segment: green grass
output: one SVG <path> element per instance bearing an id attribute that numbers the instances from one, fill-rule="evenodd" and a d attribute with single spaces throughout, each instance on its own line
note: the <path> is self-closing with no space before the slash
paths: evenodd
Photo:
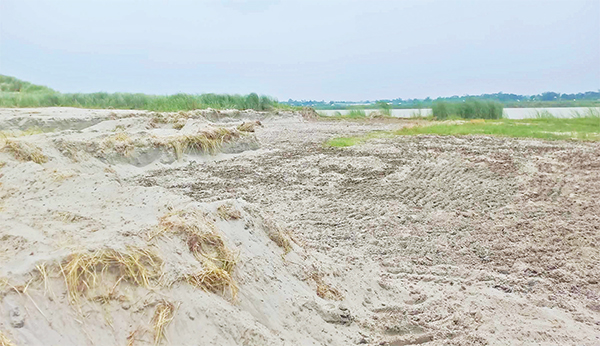
<path id="1" fill-rule="evenodd" d="M 563 139 L 586 140 L 600 140 L 600 117 L 562 118 L 554 118 L 545 117 L 531 119 L 515 120 L 503 119 L 456 123 L 442 123 L 426 126 L 418 126 L 410 128 L 406 128 L 393 132 L 397 135 L 417 135 L 421 134 L 448 135 L 460 136 L 465 135 L 489 135 L 520 138 L 535 138 L 552 140 Z"/>
<path id="2" fill-rule="evenodd" d="M 325 114 L 327 113 L 322 112 L 318 112 L 319 117 L 323 119 L 332 120 L 356 119 L 366 119 L 367 117 L 365 111 L 361 109 L 352 109 L 346 114 L 342 114 L 341 112 L 337 111 L 330 115 Z"/>
<path id="3" fill-rule="evenodd" d="M 474 135 L 489 135 L 502 137 L 525 138 L 533 138 L 551 140 L 567 140 L 600 141 L 600 116 L 583 116 L 585 117 L 571 118 L 539 117 L 531 119 L 513 120 L 507 119 L 491 120 L 452 121 L 446 122 L 431 122 L 425 125 L 406 128 L 391 132 L 372 132 L 363 136 L 353 137 L 340 137 L 331 139 L 326 142 L 326 146 L 339 147 L 346 147 L 361 144 L 372 138 L 379 138 L 400 135 L 404 136 L 419 135 L 459 136 Z"/>
<path id="4" fill-rule="evenodd" d="M 370 132 L 363 136 L 347 137 L 339 137 L 333 138 L 329 140 L 325 143 L 325 146 L 332 147 L 346 147 L 353 146 L 357 144 L 361 144 L 371 139 L 380 138 L 389 138 L 394 136 L 393 132 L 385 131 L 374 131 Z"/>
<path id="5" fill-rule="evenodd" d="M 444 101 L 437 101 L 432 104 L 432 115 L 439 120 L 449 119 L 455 117 L 465 119 L 501 119 L 503 116 L 503 107 L 501 103 L 494 101 L 483 101 L 472 99 L 470 99 L 463 102 L 452 103 Z"/>
<path id="6" fill-rule="evenodd" d="M 350 111 L 345 117 L 352 119 L 362 118 L 366 118 L 366 114 L 364 110 L 362 109 L 351 109 Z"/>
<path id="7" fill-rule="evenodd" d="M 56 91 L 45 86 L 37 85 L 28 82 L 22 81 L 14 77 L 0 75 L 0 92 L 10 92 L 33 93 L 56 93 Z"/>
<path id="8" fill-rule="evenodd" d="M 267 96 L 260 96 L 255 93 L 244 95 L 210 94 L 189 94 L 161 95 L 150 95 L 138 93 L 79 93 L 63 94 L 46 87 L 24 82 L 12 77 L 0 75 L 0 107 L 70 107 L 116 109 L 132 109 L 156 111 L 183 111 L 208 108 L 223 109 L 242 109 L 269 110 L 275 108 L 281 108 L 276 100 Z"/>

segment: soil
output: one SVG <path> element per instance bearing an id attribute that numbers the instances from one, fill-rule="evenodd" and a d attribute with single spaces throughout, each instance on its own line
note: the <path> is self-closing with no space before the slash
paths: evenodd
<path id="1" fill-rule="evenodd" d="M 430 136 L 381 138 L 348 148 L 326 147 L 325 141 L 336 136 L 361 135 L 374 130 L 390 130 L 415 124 L 410 121 L 322 121 L 290 112 L 281 114 L 198 112 L 179 130 L 167 123 L 151 128 L 153 114 L 59 109 L 73 115 L 61 118 L 60 124 L 77 124 L 77 129 L 55 126 L 55 131 L 17 138 L 38 145 L 50 158 L 45 164 L 18 161 L 8 153 L 0 153 L 0 187 L 3 210 L 0 219 L 0 274 L 7 282 L 0 305 L 0 328 L 18 345 L 125 344 L 132 333 L 141 331 L 134 344 L 152 344 L 151 330 L 145 330 L 157 299 L 168 299 L 179 307 L 165 334 L 172 345 L 496 345 L 519 344 L 552 345 L 599 345 L 600 341 L 600 143 L 511 139 L 483 136 L 449 137 Z M 50 275 L 49 290 L 34 276 L 36 265 L 59 263 L 76 249 L 123 248 L 125 244 L 156 249 L 164 258 L 173 285 L 149 291 L 121 284 L 126 299 L 107 303 L 87 302 L 81 314 L 69 301 L 59 272 Z M 239 284 L 239 298 L 206 292 L 176 280 L 196 263 L 176 236 L 149 243 L 143 235 L 158 223 L 158 219 L 171 209 L 199 210 L 209 216 L 240 259 L 233 276 Z M 255 119 L 261 122 L 238 149 L 214 155 L 187 154 L 179 161 L 167 152 L 134 153 L 125 160 L 114 160 L 116 153 L 98 152 L 95 145 L 81 145 L 82 141 L 99 142 L 118 127 L 133 136 L 171 134 L 180 131 L 194 131 L 203 126 L 236 126 Z M 21 124 L 41 124 L 52 129 L 51 112 L 40 108 L 37 121 L 14 119 L 27 110 L 0 110 L 0 123 L 15 129 Z M 77 162 L 60 151 L 65 142 L 78 144 L 81 158 Z M 236 209 L 235 218 L 219 219 L 217 209 L 224 205 Z"/>

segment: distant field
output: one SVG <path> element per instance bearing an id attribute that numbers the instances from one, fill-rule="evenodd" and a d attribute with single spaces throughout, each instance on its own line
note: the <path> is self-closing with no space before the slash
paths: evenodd
<path id="1" fill-rule="evenodd" d="M 0 75 L 0 107 L 64 107 L 130 109 L 157 111 L 182 111 L 211 108 L 220 109 L 239 109 L 268 110 L 276 108 L 291 108 L 288 106 L 279 104 L 274 98 L 267 96 L 260 96 L 255 93 L 244 95 L 212 94 L 196 94 L 150 95 L 138 93 L 75 93 L 63 94 L 44 86 L 35 85 L 12 77 Z"/>
<path id="2" fill-rule="evenodd" d="M 565 118 L 543 117 L 533 119 L 513 120 L 509 119 L 491 120 L 480 119 L 468 121 L 460 120 L 440 122 L 430 122 L 426 124 L 412 127 L 407 127 L 397 131 L 372 132 L 362 136 L 332 138 L 326 142 L 326 146 L 339 147 L 346 147 L 366 142 L 370 139 L 395 136 L 428 135 L 454 136 L 477 135 L 490 135 L 503 137 L 526 138 L 535 138 L 553 140 L 572 140 L 595 141 L 600 140 L 600 114 L 591 112 L 580 117 L 572 118 Z"/>

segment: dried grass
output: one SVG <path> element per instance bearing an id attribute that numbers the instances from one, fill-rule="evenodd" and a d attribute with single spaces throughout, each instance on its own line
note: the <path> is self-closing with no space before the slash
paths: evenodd
<path id="1" fill-rule="evenodd" d="M 127 346 L 134 346 L 135 341 L 137 336 L 139 332 L 140 333 L 139 329 L 136 329 L 129 334 L 127 338 Z"/>
<path id="2" fill-rule="evenodd" d="M 252 121 L 244 122 L 236 128 L 240 131 L 247 132 L 255 132 L 255 128 L 258 126 L 262 126 L 262 124 L 260 121 L 256 120 L 254 121 Z"/>
<path id="3" fill-rule="evenodd" d="M 0 346 L 15 346 L 15 344 L 11 342 L 5 334 L 1 331 L 0 332 Z"/>
<path id="4" fill-rule="evenodd" d="M 41 264 L 37 265 L 36 268 L 40 275 L 43 282 L 44 288 L 44 294 L 46 295 L 49 291 L 48 279 L 48 275 L 45 262 Z"/>
<path id="5" fill-rule="evenodd" d="M 173 210 L 159 218 L 158 226 L 147 233 L 149 240 L 166 233 L 182 234 L 186 235 L 212 233 L 216 232 L 216 226 L 199 211 L 195 210 L 190 211 L 180 210 Z"/>
<path id="6" fill-rule="evenodd" d="M 316 283 L 317 287 L 316 292 L 318 296 L 324 299 L 331 300 L 344 300 L 343 294 L 339 290 L 332 286 L 324 282 L 323 275 L 318 272 L 315 272 L 310 275 L 310 278 Z"/>
<path id="7" fill-rule="evenodd" d="M 128 133 L 124 132 L 119 132 L 115 134 L 105 138 L 101 141 L 100 145 L 103 150 L 111 149 L 117 152 L 126 157 L 131 156 L 135 149 L 135 144 L 134 139 L 131 138 Z"/>
<path id="8" fill-rule="evenodd" d="M 169 324 L 173 321 L 176 308 L 174 304 L 166 300 L 162 300 L 162 301 L 158 303 L 152 320 L 152 328 L 154 331 L 154 344 L 159 345 L 163 339 L 166 339 L 165 331 Z"/>
<path id="9" fill-rule="evenodd" d="M 48 160 L 47 156 L 45 156 L 40 148 L 30 143 L 28 143 L 18 140 L 6 138 L 3 141 L 4 143 L 1 150 L 13 153 L 16 159 L 22 161 L 32 161 L 39 164 L 46 163 Z"/>
<path id="10" fill-rule="evenodd" d="M 214 293 L 218 293 L 225 295 L 227 287 L 229 288 L 229 292 L 232 299 L 235 300 L 238 292 L 238 287 L 230 272 L 225 269 L 218 267 L 213 261 L 203 261 L 203 269 L 198 273 L 186 276 L 185 279 L 188 283 L 192 285 Z"/>
<path id="11" fill-rule="evenodd" d="M 113 286 L 112 292 L 121 281 L 126 281 L 136 285 L 151 288 L 155 287 L 162 274 L 162 261 L 156 254 L 144 249 L 131 248 L 126 252 L 121 252 L 111 249 L 103 249 L 90 253 L 75 253 L 70 255 L 61 266 L 61 270 L 64 277 L 69 295 L 73 301 L 78 301 L 80 296 L 87 294 L 90 290 L 95 288 L 104 280 L 107 273 L 112 272 L 118 278 Z"/>
<path id="12" fill-rule="evenodd" d="M 285 230 L 276 222 L 269 218 L 264 218 L 263 222 L 267 233 L 268 237 L 280 247 L 284 250 L 284 254 L 287 254 L 293 250 L 290 239 Z"/>
<path id="13" fill-rule="evenodd" d="M 77 174 L 74 172 L 70 171 L 64 172 L 60 172 L 56 169 L 54 169 L 51 173 L 52 177 L 55 182 L 61 182 L 67 179 L 74 177 Z"/>
<path id="14" fill-rule="evenodd" d="M 65 211 L 60 212 L 56 211 L 58 212 L 54 212 L 55 217 L 59 220 L 65 223 L 72 223 L 80 221 L 85 220 L 85 217 L 82 216 L 71 212 Z"/>
<path id="15" fill-rule="evenodd" d="M 222 205 L 217 208 L 217 213 L 221 219 L 229 221 L 232 220 L 236 220 L 241 219 L 242 215 L 240 211 L 237 209 L 231 204 L 227 203 Z"/>
<path id="16" fill-rule="evenodd" d="M 180 129 L 184 126 L 188 119 L 194 118 L 194 113 L 181 111 L 176 113 L 151 113 L 150 125 L 157 128 L 158 124 L 172 124 L 174 129 Z"/>
<path id="17" fill-rule="evenodd" d="M 74 162 L 79 162 L 80 159 L 78 147 L 74 143 L 67 141 L 63 139 L 58 139 L 54 141 L 55 147 L 65 156 L 70 159 Z"/>
<path id="18" fill-rule="evenodd" d="M 148 234 L 149 239 L 166 234 L 180 234 L 184 236 L 189 250 L 202 265 L 202 270 L 197 273 L 185 276 L 185 281 L 193 285 L 215 293 L 225 293 L 225 288 L 229 287 L 232 298 L 235 299 L 238 290 L 232 274 L 237 264 L 237 259 L 235 255 L 226 245 L 222 237 L 217 232 L 216 226 L 201 213 L 195 211 L 172 211 L 160 218 L 158 226 Z"/>
<path id="19" fill-rule="evenodd" d="M 184 153 L 189 152 L 195 152 L 215 154 L 222 146 L 226 142 L 230 141 L 235 138 L 239 137 L 239 132 L 230 129 L 222 128 L 215 128 L 201 131 L 196 134 L 171 136 L 164 139 L 158 139 L 153 143 L 157 146 L 162 146 L 172 148 L 174 151 L 177 159 L 181 159 Z"/>

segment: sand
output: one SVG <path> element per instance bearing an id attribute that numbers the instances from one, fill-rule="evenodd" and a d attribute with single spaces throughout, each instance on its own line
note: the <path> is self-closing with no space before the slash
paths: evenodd
<path id="1" fill-rule="evenodd" d="M 48 108 L 0 110 L 0 130 L 17 150 L 6 147 L 0 153 L 0 331 L 16 345 L 392 345 L 600 344 L 600 145 L 596 143 L 507 139 L 479 136 L 457 138 L 429 136 L 374 139 L 362 145 L 342 149 L 323 146 L 328 138 L 410 126 L 410 120 L 320 121 L 293 112 L 267 113 L 211 110 L 168 114 L 135 111 Z M 98 278 L 67 291 L 66 267 L 74 256 L 91 256 L 99 251 L 128 255 L 144 251 L 157 257 L 156 267 L 144 262 L 149 272 L 147 285 L 116 265 L 95 268 Z M 226 248 L 237 262 L 230 275 L 236 284 L 212 290 L 192 284 L 188 278 L 221 263 L 221 250 Z M 156 339 L 155 314 L 166 306 L 173 306 L 172 320 L 164 324 L 164 337 Z M 214 136 L 213 147 L 181 147 L 181 138 L 201 138 Z M 203 256 L 193 250 L 191 233 L 211 236 Z M 251 133 L 239 125 L 260 120 Z"/>

